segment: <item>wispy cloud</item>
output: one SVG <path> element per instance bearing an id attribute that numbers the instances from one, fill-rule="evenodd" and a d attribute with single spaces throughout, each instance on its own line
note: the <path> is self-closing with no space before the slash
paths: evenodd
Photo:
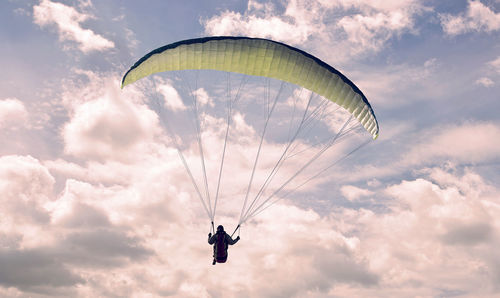
<path id="1" fill-rule="evenodd" d="M 94 51 L 102 51 L 114 48 L 114 43 L 91 30 L 82 27 L 82 22 L 95 17 L 90 14 L 78 11 L 73 7 L 48 0 L 43 0 L 38 4 L 33 7 L 33 22 L 41 27 L 45 27 L 56 26 L 60 41 L 72 41 L 76 43 L 79 50 L 85 53 L 88 53 Z M 88 2 L 86 6 L 90 5 Z"/>
<path id="2" fill-rule="evenodd" d="M 407 64 L 389 65 L 368 70 L 352 70 L 351 75 L 356 78 L 356 83 L 363 91 L 368 96 L 370 101 L 376 105 L 383 105 L 392 107 L 408 105 L 414 103 L 415 100 L 435 100 L 441 96 L 446 88 L 446 83 L 438 82 L 436 78 L 441 70 L 441 62 L 436 58 L 431 58 L 418 65 L 411 65 Z M 406 93 L 410 93 L 412 96 L 401 96 Z M 407 92 L 408 90 L 414 90 L 414 92 Z"/>
<path id="3" fill-rule="evenodd" d="M 411 164 L 423 164 L 440 160 L 448 160 L 457 161 L 463 163 L 475 163 L 479 162 L 492 161 L 500 158 L 500 151 L 495 140 L 500 139 L 500 127 L 497 123 L 476 122 L 436 127 L 429 130 L 425 133 L 421 133 L 421 140 L 418 145 L 411 149 L 409 153 L 405 155 L 405 160 Z"/>
<path id="4" fill-rule="evenodd" d="M 390 177 L 397 179 L 403 175 L 415 175 L 415 170 L 450 163 L 461 166 L 496 163 L 500 160 L 500 151 L 496 142 L 500 137 L 500 125 L 495 122 L 468 121 L 466 122 L 445 125 L 441 124 L 414 132 L 415 126 L 404 126 L 394 132 L 389 131 L 390 137 L 384 137 L 382 144 L 373 144 L 372 150 L 376 150 L 377 158 L 369 163 L 364 163 L 355 167 L 349 166 L 339 171 L 332 172 L 330 179 L 350 184 L 364 182 L 374 178 L 381 179 Z M 387 143 L 394 143 L 396 147 L 386 154 L 382 154 Z M 349 171 L 349 175 L 344 175 L 345 171 Z M 388 123 L 389 126 L 398 124 Z"/>
<path id="5" fill-rule="evenodd" d="M 489 62 L 488 65 L 494 69 L 499 75 L 500 73 L 500 56 L 499 56 L 494 60 Z"/>
<path id="6" fill-rule="evenodd" d="M 476 84 L 481 85 L 485 87 L 491 87 L 496 84 L 489 78 L 487 77 L 481 77 L 475 81 Z"/>

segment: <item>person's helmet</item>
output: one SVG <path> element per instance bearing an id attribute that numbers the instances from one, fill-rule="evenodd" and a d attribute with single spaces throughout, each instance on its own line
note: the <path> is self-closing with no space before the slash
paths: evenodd
<path id="1" fill-rule="evenodd" d="M 221 225 L 220 224 L 217 228 L 217 232 L 223 232 L 224 231 L 224 227 Z"/>

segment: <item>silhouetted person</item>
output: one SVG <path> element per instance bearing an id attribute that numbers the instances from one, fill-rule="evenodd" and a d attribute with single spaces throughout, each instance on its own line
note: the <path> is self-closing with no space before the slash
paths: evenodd
<path id="1" fill-rule="evenodd" d="M 228 245 L 234 245 L 240 239 L 239 235 L 234 241 L 224 230 L 223 226 L 219 225 L 217 228 L 217 232 L 213 236 L 210 232 L 208 235 L 208 243 L 214 246 L 214 253 L 213 266 L 216 262 L 221 263 L 225 263 L 227 259 L 228 255 Z"/>

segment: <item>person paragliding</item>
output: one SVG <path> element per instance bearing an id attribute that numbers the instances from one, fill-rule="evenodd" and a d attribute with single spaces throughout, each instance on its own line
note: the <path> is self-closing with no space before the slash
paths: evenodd
<path id="1" fill-rule="evenodd" d="M 233 116 L 238 113 L 240 121 L 253 132 L 261 126 L 259 146 L 248 145 L 239 141 L 247 138 L 234 137 L 240 147 L 250 150 L 256 147 L 256 153 L 247 157 L 254 162 L 248 174 L 249 181 L 239 179 L 241 172 L 233 174 L 231 188 L 240 191 L 230 197 L 241 198 L 242 206 L 235 232 L 245 223 L 272 205 L 294 193 L 305 184 L 316 178 L 328 178 L 327 171 L 365 145 L 371 140 L 379 136 L 379 125 L 371 105 L 361 90 L 346 76 L 322 60 L 302 50 L 283 43 L 267 39 L 238 36 L 211 36 L 174 42 L 153 50 L 134 63 L 122 78 L 121 89 L 143 78 L 162 72 L 168 73 L 168 84 L 178 85 L 185 80 L 184 97 L 192 99 L 192 117 L 177 106 L 178 96 L 167 95 L 154 96 L 149 103 L 156 112 L 177 151 L 215 234 L 209 234 L 208 243 L 214 246 L 214 257 L 213 264 L 226 262 L 228 245 L 234 245 L 240 238 L 232 239 L 220 225 L 215 233 L 214 224 L 217 206 L 223 186 L 224 161 L 233 160 L 226 157 L 226 148 L 232 140 L 230 130 L 236 136 L 231 127 L 240 126 Z M 225 133 L 221 146 L 220 159 L 205 157 L 203 141 L 205 134 L 201 128 L 227 118 Z M 213 91 L 221 100 L 204 108 L 204 100 L 199 93 L 206 90 L 198 87 L 199 74 L 211 83 L 215 81 L 219 72 L 226 76 L 225 88 L 216 84 Z M 184 119 L 192 120 L 196 131 L 190 133 L 181 124 L 178 133 L 171 129 L 170 122 L 180 124 Z M 328 150 L 352 134 L 353 138 L 335 154 Z M 242 79 L 239 86 L 232 92 L 231 76 Z M 194 155 L 199 155 L 200 167 L 188 162 Z M 263 156 L 276 156 L 274 167 L 270 159 L 263 162 L 258 159 Z M 191 140 L 196 140 L 198 151 L 190 150 L 186 157 L 183 148 L 195 148 Z M 221 118 L 219 106 L 226 102 L 226 116 Z M 253 178 L 260 173 L 266 173 L 262 180 Z M 208 135 L 216 139 L 219 134 L 211 131 Z M 211 196 L 211 185 L 216 186 L 215 195 Z M 271 115 L 277 115 L 279 121 L 271 121 Z M 288 122 L 288 136 L 282 134 Z M 214 119 L 203 125 L 203 118 Z M 154 78 L 154 92 L 159 92 Z M 264 98 L 260 98 L 260 90 L 265 91 Z M 358 141 L 367 138 L 358 146 L 354 146 Z M 271 93 L 273 83 L 278 88 Z M 191 72 L 196 78 L 188 79 Z M 267 82 L 259 87 L 258 82 Z M 285 115 L 290 115 L 289 120 L 285 120 Z M 212 153 L 218 151 L 211 146 Z M 266 130 L 276 128 L 272 133 Z M 180 98 L 182 107 L 185 102 Z M 302 96 L 302 90 L 308 90 Z M 269 150 L 269 155 L 263 152 Z"/>
<path id="2" fill-rule="evenodd" d="M 208 244 L 213 245 L 214 257 L 212 264 L 213 266 L 217 263 L 225 263 L 227 259 L 228 255 L 228 245 L 235 245 L 240 239 L 239 235 L 234 241 L 231 236 L 226 233 L 223 226 L 219 225 L 217 228 L 217 231 L 213 236 L 210 232 L 208 235 Z"/>

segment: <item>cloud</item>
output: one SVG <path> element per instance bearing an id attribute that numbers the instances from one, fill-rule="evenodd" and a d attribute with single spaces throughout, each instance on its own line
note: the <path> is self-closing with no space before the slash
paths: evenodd
<path id="1" fill-rule="evenodd" d="M 386 205 L 390 210 L 379 213 L 363 209 L 357 210 L 343 209 L 335 216 L 338 220 L 337 230 L 345 235 L 355 235 L 361 242 L 359 254 L 369 261 L 369 267 L 380 279 L 378 286 L 384 289 L 383 295 L 405 296 L 412 295 L 438 296 L 450 290 L 474 296 L 483 296 L 494 295 L 498 290 L 495 284 L 499 278 L 495 263 L 490 259 L 499 254 L 491 250 L 500 240 L 498 216 L 500 209 L 496 198 L 500 190 L 496 187 L 488 184 L 477 174 L 467 169 L 464 173 L 456 172 L 452 169 L 429 168 L 414 180 L 402 181 L 386 188 L 385 193 L 391 200 Z M 344 287 L 332 288 L 332 293 L 348 296 L 378 296 L 381 292 L 375 288 Z M 475 286 L 481 281 L 485 286 L 479 289 Z M 469 276 L 475 276 L 473 281 Z"/>
<path id="2" fill-rule="evenodd" d="M 428 162 L 434 162 L 438 160 L 443 160 L 456 161 L 462 163 L 475 163 L 495 160 L 500 158 L 500 152 L 495 141 L 500 138 L 500 128 L 497 123 L 479 122 L 468 122 L 458 125 L 449 125 L 445 127 L 436 127 L 423 134 L 419 143 L 412 148 L 405 156 L 405 161 L 414 164 L 424 164 Z"/>
<path id="3" fill-rule="evenodd" d="M 369 196 L 374 194 L 375 193 L 369 190 L 350 185 L 343 185 L 340 190 L 341 190 L 342 195 L 351 201 L 355 201 L 361 197 Z"/>
<path id="4" fill-rule="evenodd" d="M 319 22 L 312 22 L 308 14 L 299 20 L 296 19 L 296 9 L 303 9 L 297 8 L 295 2 L 290 4 L 285 14 L 289 16 L 292 21 L 288 21 L 284 18 L 278 15 L 276 9 L 273 4 L 261 4 L 256 1 L 249 1 L 248 6 L 248 11 L 243 15 L 236 12 L 226 11 L 219 15 L 203 21 L 207 33 L 214 35 L 237 35 L 239 34 L 249 36 L 270 38 L 279 40 L 283 38 L 287 41 L 293 44 L 299 44 L 305 42 L 311 33 L 320 26 Z M 317 7 L 310 7 L 317 12 Z"/>
<path id="5" fill-rule="evenodd" d="M 498 232 L 500 206 L 496 199 L 499 189 L 487 184 L 480 176 L 469 170 L 462 174 L 432 167 L 415 180 L 402 181 L 386 188 L 385 193 L 389 209 L 379 213 L 361 208 L 357 210 L 341 208 L 322 218 L 312 210 L 307 211 L 288 206 L 277 206 L 268 210 L 257 219 L 258 227 L 246 227 L 245 234 L 250 233 L 253 239 L 260 239 L 260 234 L 273 235 L 266 243 L 257 241 L 252 246 L 251 259 L 263 260 L 249 287 L 255 296 L 325 296 L 329 295 L 346 296 L 377 296 L 390 294 L 396 296 L 420 295 L 438 296 L 449 291 L 463 292 L 472 295 L 494 295 L 498 278 L 496 266 L 490 259 L 498 254 L 491 249 L 497 245 L 500 236 Z M 230 250 L 231 257 L 230 262 L 241 262 L 237 257 L 242 247 L 236 246 Z M 232 282 L 227 280 L 228 293 L 235 293 L 231 286 Z M 480 290 L 476 286 L 478 282 L 485 284 Z M 288 271 L 288 278 L 281 274 Z M 282 221 L 277 219 L 287 217 Z"/>
<path id="6" fill-rule="evenodd" d="M 210 97 L 207 92 L 204 88 L 200 88 L 192 92 L 192 95 L 195 96 L 196 99 L 199 103 L 201 107 L 207 105 L 211 107 L 214 107 L 214 102 L 213 98 Z"/>
<path id="7" fill-rule="evenodd" d="M 120 93 L 117 82 L 112 79 L 104 79 L 105 83 L 92 82 L 89 87 L 82 87 L 92 91 L 85 91 L 88 95 L 88 100 L 82 103 L 68 101 L 72 114 L 71 120 L 65 124 L 62 133 L 65 143 L 65 152 L 78 157 L 101 160 L 130 160 L 141 158 L 148 144 L 158 132 L 158 119 L 155 113 L 149 109 L 146 105 L 125 100 L 126 93 Z"/>
<path id="8" fill-rule="evenodd" d="M 64 292 L 63 296 L 155 295 L 200 296 L 245 292 L 255 296 L 277 295 L 283 293 L 300 296 L 310 292 L 326 293 L 334 284 L 356 284 L 363 287 L 377 285 L 379 278 L 356 252 L 357 240 L 334 232 L 331 221 L 311 211 L 279 204 L 258 221 L 253 221 L 246 226 L 255 237 L 241 235 L 252 241 L 242 242 L 230 250 L 230 266 L 213 269 L 212 275 L 204 274 L 210 266 L 211 248 L 206 242 L 207 219 L 195 192 L 171 144 L 158 130 L 158 119 L 137 93 L 140 86 L 116 94 L 119 85 L 117 81 L 94 73 L 81 73 L 84 78 L 75 85 L 68 84 L 60 102 L 68 111 L 68 121 L 63 125 L 62 136 L 67 154 L 53 160 L 40 161 L 22 156 L 47 176 L 42 193 L 47 194 L 39 204 L 45 217 L 42 223 L 24 222 L 25 227 L 8 231 L 14 224 L 4 225 L 0 234 L 0 243 L 9 249 L 9 255 L 39 255 L 49 265 L 40 267 L 46 272 L 55 275 L 66 274 L 67 278 L 57 285 L 39 275 L 16 282 L 8 280 L 2 287 L 17 289 L 21 294 L 30 291 L 38 294 Z M 249 100 L 259 108 L 245 113 L 235 108 L 230 138 L 232 155 L 227 159 L 223 197 L 221 195 L 217 221 L 229 229 L 237 219 L 257 149 L 263 120 L 261 103 Z M 203 141 L 209 177 L 213 182 L 217 178 L 222 142 L 225 132 L 225 115 L 204 115 Z M 255 183 L 262 182 L 276 161 L 278 150 L 284 145 L 269 138 L 265 140 Z M 200 165 L 197 144 L 185 134 L 186 158 L 190 165 Z M 26 191 L 30 179 L 23 179 L 11 190 L 13 199 Z M 299 167 L 292 159 L 283 169 L 285 177 Z M 23 219 L 28 208 L 9 210 L 13 217 Z M 262 274 L 261 263 L 253 260 L 266 260 L 266 274 Z M 16 267 L 19 271 L 23 264 L 15 263 L 5 268 Z M 292 234 L 288 229 L 290 219 L 294 222 Z M 263 282 L 273 278 L 275 287 Z M 13 183 L 17 175 L 5 177 Z M 206 109 L 211 105 L 207 91 Z M 315 229 L 318 233 L 305 233 L 309 229 Z M 45 289 L 37 286 L 43 282 L 47 283 Z M 60 184 L 63 190 L 53 191 Z M 212 104 L 226 104 L 214 100 Z M 289 279 L 291 271 L 295 280 Z M 199 90 L 199 96 L 206 96 Z"/>
<path id="9" fill-rule="evenodd" d="M 500 29 L 500 13 L 496 13 L 489 7 L 478 0 L 477 1 L 469 0 L 467 10 L 466 12 L 455 16 L 450 14 L 441 14 L 439 15 L 444 32 L 448 35 L 454 36 L 471 32 L 492 32 Z"/>
<path id="10" fill-rule="evenodd" d="M 144 248 L 139 237 L 129 236 L 126 231 L 121 231 L 115 227 L 107 229 L 99 228 L 91 230 L 81 231 L 76 231 L 67 236 L 58 246 L 62 248 L 67 247 L 73 248 L 72 251 L 61 251 L 60 258 L 64 255 L 68 258 L 67 262 L 85 267 L 95 267 L 106 268 L 124 265 L 129 261 L 139 262 L 143 261 L 152 254 L 151 250 Z M 79 229 L 83 226 L 78 225 Z"/>
<path id="11" fill-rule="evenodd" d="M 451 228 L 442 236 L 443 241 L 447 244 L 454 245 L 475 245 L 483 243 L 489 240 L 493 233 L 493 229 L 490 225 L 483 222 L 464 224 L 459 222 L 450 224 Z"/>
<path id="12" fill-rule="evenodd" d="M 438 72 L 441 67 L 441 63 L 435 58 L 430 58 L 421 64 L 413 65 L 406 64 L 392 65 L 382 68 L 371 69 L 368 71 L 351 71 L 351 77 L 356 78 L 356 85 L 360 87 L 368 97 L 371 103 L 395 107 L 414 103 L 414 101 L 408 99 L 408 96 L 401 96 L 401 94 L 407 94 L 408 90 L 415 90 L 412 94 L 412 99 L 425 101 L 438 99 L 442 97 L 444 92 L 449 92 L 447 88 L 442 84 L 446 84 L 436 79 L 439 74 Z"/>
<path id="13" fill-rule="evenodd" d="M 485 86 L 483 87 L 489 88 L 494 86 L 496 81 L 500 80 L 500 56 L 497 57 L 497 58 L 490 61 L 486 63 L 485 67 L 483 67 L 482 71 L 484 76 L 481 77 L 475 81 L 475 84 L 478 85 Z"/>
<path id="14" fill-rule="evenodd" d="M 228 264 L 210 266 L 211 249 L 206 242 L 207 221 L 189 183 L 178 175 L 182 168 L 170 168 L 159 159 L 149 164 L 130 164 L 128 171 L 137 173 L 123 185 L 105 185 L 68 179 L 61 194 L 51 195 L 51 177 L 40 163 L 29 157 L 2 158 L 2 164 L 16 161 L 14 169 L 24 168 L 18 165 L 22 160 L 48 181 L 40 182 L 43 191 L 32 190 L 28 193 L 46 193 L 45 208 L 51 219 L 34 237 L 52 240 L 24 247 L 12 245 L 0 252 L 0 276 L 14 271 L 16 278 L 3 278 L 3 286 L 15 288 L 21 293 L 64 293 L 71 296 L 147 295 L 208 296 L 230 297 L 244 293 L 250 296 L 379 296 L 391 293 L 397 296 L 407 296 L 416 293 L 429 296 L 438 296 L 446 290 L 463 291 L 475 296 L 493 295 L 499 276 L 493 260 L 499 256 L 493 248 L 499 244 L 500 208 L 496 199 L 500 193 L 497 187 L 488 184 L 477 174 L 469 170 L 461 173 L 453 169 L 429 168 L 418 172 L 419 178 L 396 183 L 376 193 L 389 201 L 386 211 L 379 213 L 365 209 L 338 208 L 321 215 L 311 209 L 301 209 L 290 204 L 279 203 L 245 225 L 241 231 L 242 241 L 230 248 Z M 216 220 L 230 230 L 235 219 L 231 213 L 221 212 Z M 26 191 L 22 186 L 10 191 L 16 197 Z M 345 186 L 344 190 L 367 194 L 363 189 Z M 2 176 L 1 181 L 12 181 L 15 176 Z M 12 216 L 20 216 L 25 210 L 12 211 Z M 22 267 L 29 273 L 20 276 Z M 238 197 L 232 197 L 229 201 L 239 202 Z M 28 184 L 21 179 L 18 186 Z M 22 264 L 31 260 L 32 266 Z M 478 282 L 485 286 L 477 289 Z M 39 224 L 29 223 L 33 228 Z"/>
<path id="15" fill-rule="evenodd" d="M 329 60 L 344 61 L 348 57 L 355 57 L 373 54 L 384 48 L 390 39 L 405 33 L 413 32 L 414 16 L 420 14 L 424 8 L 416 1 L 409 0 L 405 1 L 321 1 L 314 0 L 310 1 L 288 1 L 283 9 L 271 3 L 262 3 L 258 1 L 249 1 L 246 12 L 242 13 L 231 11 L 225 11 L 216 16 L 202 20 L 206 32 L 211 35 L 239 35 L 272 39 L 314 50 L 322 56 L 329 57 Z M 335 57 L 331 57 L 331 52 L 335 52 Z"/>
<path id="16" fill-rule="evenodd" d="M 489 62 L 488 65 L 494 69 L 499 75 L 500 73 L 500 56 L 498 57 L 494 60 Z"/>
<path id="17" fill-rule="evenodd" d="M 6 287 L 15 287 L 23 291 L 38 293 L 54 293 L 54 288 L 63 287 L 68 287 L 85 283 L 83 279 L 70 271 L 59 259 L 47 252 L 41 249 L 33 250 L 0 250 L 0 284 Z"/>
<path id="18" fill-rule="evenodd" d="M 228 274 L 226 270 L 207 275 L 199 276 L 209 264 L 211 249 L 198 235 L 204 222 L 203 217 L 192 216 L 199 212 L 190 213 L 189 209 L 200 209 L 196 198 L 187 200 L 164 179 L 155 186 L 160 177 L 175 179 L 175 175 L 156 174 L 157 178 L 138 174 L 132 183 L 124 187 L 113 186 L 107 187 L 85 183 L 69 179 L 63 193 L 46 206 L 52 220 L 37 237 L 53 239 L 44 245 L 21 249 L 17 246 L 0 254 L 0 261 L 6 271 L 0 270 L 0 274 L 15 273 L 24 268 L 29 274 L 3 279 L 4 286 L 35 293 L 55 293 L 65 287 L 71 296 L 84 296 L 111 293 L 139 293 L 159 295 L 163 293 L 197 296 L 201 293 L 218 293 L 223 282 L 225 291 L 220 294 L 225 295 L 233 289 L 239 289 L 259 295 L 286 293 L 295 294 L 305 293 L 309 290 L 325 292 L 335 283 L 377 284 L 378 279 L 363 261 L 351 258 L 354 240 L 345 239 L 342 235 L 332 232 L 328 222 L 319 221 L 319 216 L 310 211 L 303 211 L 294 207 L 278 206 L 259 222 L 260 227 L 248 227 L 254 230 L 256 247 L 235 246 L 231 251 L 231 259 L 235 266 L 226 269 L 240 274 Z M 267 259 L 267 277 L 272 276 L 276 287 L 269 287 L 261 281 L 269 278 L 262 276 L 261 263 L 252 263 L 251 259 Z M 288 234 L 284 228 L 288 224 L 291 219 L 297 232 L 316 227 L 318 234 Z M 230 282 L 222 276 L 242 277 L 242 273 L 251 279 L 242 284 L 237 277 Z M 279 244 L 271 249 L 265 244 L 269 234 L 274 234 L 272 243 Z M 38 270 L 23 266 L 20 260 L 31 260 Z M 278 225 L 273 224 L 276 217 L 284 218 L 285 213 L 289 218 Z M 290 271 L 294 274 L 301 283 L 292 283 L 289 278 Z M 320 258 L 325 255 L 331 255 L 328 263 Z M 312 268 L 305 272 L 297 269 L 301 266 Z M 168 212 L 178 213 L 183 216 L 168 216 Z M 223 223 L 229 220 L 222 215 L 219 221 Z M 125 286 L 118 281 L 128 280 Z M 149 166 L 148 172 L 157 172 Z M 22 210 L 18 210 L 15 215 L 19 216 Z"/>
<path id="19" fill-rule="evenodd" d="M 157 92 L 163 96 L 164 100 L 164 106 L 172 111 L 183 111 L 187 109 L 187 108 L 184 104 L 179 94 L 172 84 L 169 82 L 165 82 L 157 85 Z"/>
<path id="20" fill-rule="evenodd" d="M 23 230 L 24 224 L 35 223 L 39 224 L 41 228 L 49 222 L 49 215 L 44 205 L 52 199 L 52 190 L 55 180 L 45 167 L 42 166 L 38 160 L 30 156 L 9 155 L 0 157 L 0 191 L 2 195 L 0 198 L 2 218 L 2 222 L 0 226 L 0 230 L 9 231 L 11 227 L 16 226 Z M 32 229 L 22 232 L 27 235 L 31 235 L 37 231 Z"/>
<path id="21" fill-rule="evenodd" d="M 402 11 L 394 10 L 396 11 L 384 12 L 380 12 L 370 15 L 357 14 L 353 16 L 347 16 L 343 17 L 339 20 L 338 24 L 343 30 L 347 34 L 348 40 L 351 44 L 356 45 L 356 52 L 370 51 L 377 52 L 384 47 L 386 43 L 391 37 L 396 36 L 412 28 L 412 23 L 411 16 Z"/>
<path id="22" fill-rule="evenodd" d="M 55 2 L 48 0 L 41 0 L 41 2 L 33 7 L 33 22 L 41 27 L 47 27 L 53 25 L 56 27 L 58 32 L 60 41 L 72 41 L 76 43 L 79 50 L 85 53 L 88 53 L 94 51 L 104 51 L 115 47 L 114 43 L 89 29 L 84 29 L 81 24 L 86 20 L 94 18 L 92 15 L 85 13 L 78 12 L 74 7 L 68 6 L 61 3 Z"/>
<path id="23" fill-rule="evenodd" d="M 28 113 L 26 108 L 24 104 L 19 100 L 15 98 L 8 98 L 6 99 L 0 100 L 0 129 L 6 129 L 13 128 L 21 126 L 25 126 L 28 119 Z"/>
<path id="24" fill-rule="evenodd" d="M 59 178 L 63 177 L 66 179 L 75 179 L 79 181 L 94 183 L 100 183 L 108 185 L 116 184 L 121 185 L 128 183 L 135 173 L 130 172 L 129 166 L 125 163 L 132 161 L 126 159 L 124 164 L 120 160 L 108 161 L 104 161 L 99 159 L 95 160 L 87 160 L 82 164 L 74 163 L 60 158 L 55 160 L 44 160 L 42 164 L 48 168 L 51 173 Z"/>
<path id="25" fill-rule="evenodd" d="M 84 274 L 91 267 L 96 271 L 123 266 L 131 262 L 142 262 L 152 255 L 152 251 L 144 247 L 141 236 L 131 234 L 131 228 L 123 224 L 115 225 L 116 220 L 120 221 L 121 217 L 114 216 L 106 206 L 118 211 L 117 206 L 129 205 L 131 201 L 126 199 L 129 190 L 118 187 L 97 187 L 83 183 L 76 183 L 72 180 L 67 180 L 67 186 L 60 196 L 53 194 L 55 179 L 39 161 L 29 156 L 2 156 L 0 160 L 0 191 L 2 192 L 0 213 L 2 217 L 0 224 L 0 285 L 6 288 L 14 287 L 23 292 L 51 295 L 76 296 L 76 287 L 90 281 Z"/>
<path id="26" fill-rule="evenodd" d="M 486 77 L 483 77 L 478 79 L 474 82 L 478 85 L 481 85 L 485 87 L 491 87 L 495 84 L 490 78 Z"/>
<path id="27" fill-rule="evenodd" d="M 246 292 L 253 296 L 276 296 L 291 297 L 317 295 L 324 295 L 338 284 L 355 284 L 361 287 L 369 287 L 377 285 L 380 280 L 378 275 L 372 271 L 366 261 L 359 254 L 359 239 L 343 235 L 335 230 L 330 219 L 322 218 L 312 210 L 304 210 L 291 206 L 278 205 L 270 209 L 257 220 L 257 225 L 251 224 L 245 227 L 245 235 L 250 234 L 253 244 L 249 245 L 244 239 L 230 249 L 230 262 L 236 266 L 223 269 L 241 274 L 244 278 L 243 284 L 240 279 L 234 278 L 226 279 L 227 288 L 225 292 L 216 291 L 217 284 L 208 283 L 210 292 L 214 295 L 229 296 L 239 292 Z M 209 280 L 214 281 L 218 276 L 213 276 Z M 241 285 L 235 288 L 233 282 Z M 252 260 L 261 260 L 258 264 Z"/>
<path id="28" fill-rule="evenodd" d="M 500 159 L 500 154 L 496 141 L 500 136 L 500 126 L 497 122 L 467 121 L 461 123 L 444 125 L 440 124 L 423 130 L 415 131 L 415 127 L 411 125 L 400 125 L 401 121 L 394 123 L 387 123 L 389 136 L 382 135 L 380 142 L 369 145 L 374 147 L 368 151 L 356 153 L 365 154 L 365 158 L 371 158 L 373 150 L 377 151 L 377 159 L 355 165 L 339 166 L 338 171 L 333 171 L 328 178 L 345 184 L 355 184 L 373 179 L 380 179 L 384 178 L 395 179 L 404 175 L 412 175 L 416 171 L 424 167 L 439 165 L 453 164 L 457 167 L 471 166 L 496 165 Z M 386 152 L 386 147 L 395 145 L 399 148 L 395 151 L 391 150 L 384 154 L 379 152 Z M 347 171 L 350 175 L 343 175 Z"/>
<path id="29" fill-rule="evenodd" d="M 50 144 L 57 157 L 2 156 L 0 162 L 0 296 L 126 297 L 170 296 L 179 297 L 324 297 L 493 296 L 498 295 L 500 280 L 500 209 L 498 184 L 462 166 L 431 167 L 450 160 L 459 164 L 498 161 L 499 123 L 477 122 L 435 126 L 424 132 L 408 122 L 385 121 L 387 129 L 380 140 L 397 147 L 383 147 L 390 159 L 358 169 L 350 168 L 349 173 L 360 171 L 371 179 L 366 188 L 355 183 L 342 186 L 343 177 L 329 182 L 326 195 L 306 191 L 296 197 L 301 201 L 283 200 L 245 224 L 241 232 L 242 241 L 230 248 L 228 264 L 211 266 L 212 248 L 206 243 L 209 221 L 169 139 L 160 129 L 160 121 L 147 97 L 138 93 L 148 89 L 138 84 L 118 92 L 118 82 L 113 75 L 76 70 L 81 77 L 72 84 L 69 79 L 61 83 L 65 90 L 60 100 L 67 113 L 57 131 L 63 143 Z M 302 42 L 315 51 L 331 54 L 342 48 L 350 58 L 376 53 L 402 34 L 415 33 L 414 19 L 421 7 L 414 1 L 284 1 L 275 5 L 250 0 L 246 13 L 220 12 L 219 16 L 244 27 L 245 32 L 277 37 L 266 26 L 272 26 L 292 42 Z M 244 97 L 235 107 L 216 220 L 231 231 L 238 219 L 259 141 L 265 110 L 263 99 L 254 110 L 242 110 L 251 101 Z M 202 112 L 205 155 L 212 196 L 218 175 L 226 121 L 216 89 L 195 90 L 207 113 Z M 389 79 L 379 76 L 370 87 L 381 95 L 396 95 L 411 87 L 422 88 L 431 80 L 439 61 L 431 58 L 421 65 L 389 67 Z M 278 116 L 273 127 L 284 128 L 265 137 L 253 191 L 265 179 L 283 148 L 282 132 L 288 123 Z M 165 98 L 166 111 L 183 118 L 188 112 L 177 91 L 166 86 L 157 90 Z M 194 167 L 200 168 L 200 156 L 196 142 L 180 125 L 186 160 Z M 341 207 L 333 199 L 336 186 L 342 194 L 356 205 L 356 209 Z M 286 178 L 301 166 L 290 158 L 281 170 Z M 367 198 L 378 204 L 372 211 L 357 204 Z M 389 136 L 407 135 L 413 141 L 403 144 Z M 413 169 L 412 177 L 400 182 L 401 170 Z M 386 179 L 374 180 L 376 171 L 389 173 Z M 19 102 L 14 102 L 17 110 L 7 115 L 20 115 Z M 365 160 L 374 161 L 372 152 L 368 150 Z M 222 25 L 220 32 L 236 30 Z M 385 96 L 394 101 L 405 96 Z M 192 169 L 199 179 L 202 170 Z M 83 20 L 76 23 L 82 31 Z M 39 6 L 50 6 L 44 0 Z M 318 185 L 313 182 L 307 191 Z"/>

